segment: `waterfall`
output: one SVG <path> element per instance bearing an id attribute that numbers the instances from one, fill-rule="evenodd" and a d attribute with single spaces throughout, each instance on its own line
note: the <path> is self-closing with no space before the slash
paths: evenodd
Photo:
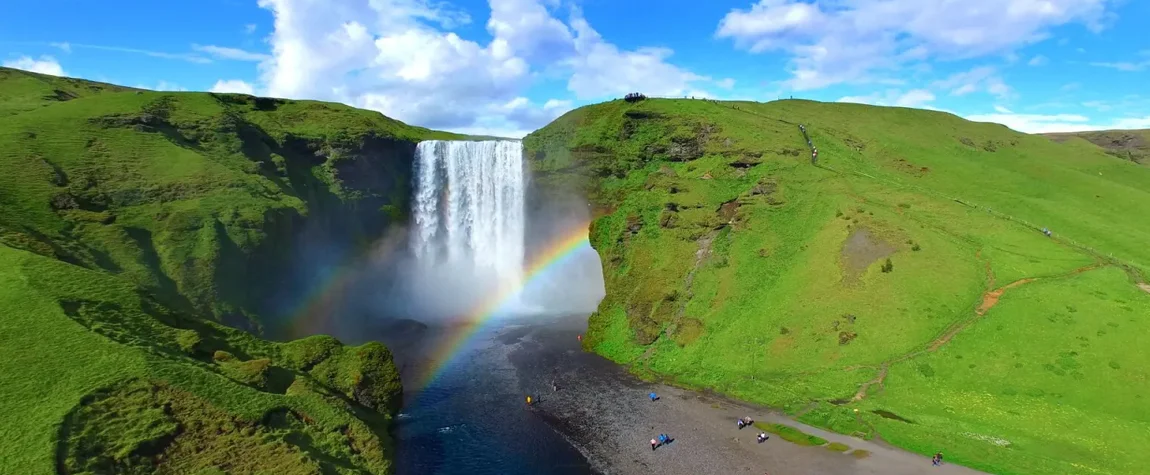
<path id="1" fill-rule="evenodd" d="M 525 178 L 522 160 L 522 144 L 517 141 L 433 141 L 421 141 L 416 148 L 415 189 L 413 208 L 412 252 L 424 269 L 435 269 L 432 273 L 441 285 L 479 290 L 497 283 L 518 288 L 522 280 L 525 254 Z M 455 288 L 443 288 L 453 292 L 448 298 L 465 298 Z"/>

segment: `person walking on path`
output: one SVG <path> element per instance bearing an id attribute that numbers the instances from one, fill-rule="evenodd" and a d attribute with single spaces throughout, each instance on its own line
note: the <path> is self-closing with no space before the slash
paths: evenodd
<path id="1" fill-rule="evenodd" d="M 651 439 L 650 442 L 650 446 L 651 444 L 652 451 L 655 451 L 657 449 L 658 443 L 655 439 Z"/>
<path id="2" fill-rule="evenodd" d="M 933 456 L 932 463 L 935 466 L 940 466 L 942 465 L 943 455 L 940 451 Z"/>

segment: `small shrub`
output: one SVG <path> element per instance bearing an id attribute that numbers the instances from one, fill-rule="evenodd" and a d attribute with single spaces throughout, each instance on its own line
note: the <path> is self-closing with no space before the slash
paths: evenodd
<path id="1" fill-rule="evenodd" d="M 920 245 L 916 243 L 911 248 L 912 251 L 920 251 L 921 249 Z"/>
<path id="2" fill-rule="evenodd" d="M 842 217 L 844 213 L 840 210 L 836 211 L 836 217 Z"/>
<path id="3" fill-rule="evenodd" d="M 882 265 L 881 270 L 884 273 L 888 273 L 892 272 L 893 268 L 893 264 L 890 258 L 887 258 L 884 264 Z"/>
<path id="4" fill-rule="evenodd" d="M 233 360 L 234 356 L 230 353 L 226 351 L 220 350 L 216 350 L 213 355 L 213 360 L 217 362 L 227 362 Z"/>
<path id="5" fill-rule="evenodd" d="M 193 330 L 183 329 L 184 330 L 179 330 L 176 339 L 177 344 L 182 351 L 188 354 L 194 354 L 201 341 L 201 338 L 199 334 Z"/>
<path id="6" fill-rule="evenodd" d="M 1110 361 L 1109 363 L 1109 367 L 1116 370 L 1121 368 L 1120 364 L 1118 362 L 1114 361 Z"/>
<path id="7" fill-rule="evenodd" d="M 267 386 L 268 372 L 271 362 L 269 359 L 263 358 L 240 362 L 231 362 L 222 364 L 223 373 L 229 377 L 245 384 L 262 389 Z"/>
<path id="8" fill-rule="evenodd" d="M 854 339 L 857 337 L 857 333 L 853 332 L 845 331 L 840 332 L 838 337 L 840 345 L 846 345 L 850 343 Z"/>
<path id="9" fill-rule="evenodd" d="M 900 203 L 899 202 L 898 207 L 905 209 L 909 209 L 911 207 L 910 204 L 904 203 Z"/>
<path id="10" fill-rule="evenodd" d="M 833 442 L 825 446 L 826 449 L 836 452 L 845 452 L 851 448 L 845 444 L 837 442 Z"/>

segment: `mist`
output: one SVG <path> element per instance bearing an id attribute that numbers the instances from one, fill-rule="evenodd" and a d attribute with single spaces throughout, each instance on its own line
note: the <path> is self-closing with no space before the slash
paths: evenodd
<path id="1" fill-rule="evenodd" d="M 592 314 L 605 294 L 600 256 L 586 243 L 550 263 L 539 263 L 539 256 L 577 235 L 586 236 L 591 215 L 585 198 L 576 191 L 558 189 L 531 181 L 518 144 L 421 142 L 411 215 L 405 224 L 393 224 L 370 248 L 349 259 L 346 253 L 333 254 L 320 242 L 302 249 L 299 262 L 312 264 L 343 254 L 343 264 L 300 269 L 303 274 L 321 271 L 329 277 L 312 281 L 329 281 L 321 294 L 310 297 L 297 319 L 308 323 L 299 326 L 291 337 L 327 332 L 350 344 L 374 339 L 392 345 L 405 343 L 403 335 L 480 318 Z M 526 276 L 526 269 L 534 267 L 542 271 Z"/>

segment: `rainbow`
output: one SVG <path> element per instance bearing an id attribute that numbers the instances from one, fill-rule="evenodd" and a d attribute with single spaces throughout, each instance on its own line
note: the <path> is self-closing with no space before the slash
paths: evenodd
<path id="1" fill-rule="evenodd" d="M 455 331 L 430 353 L 432 366 L 426 371 L 418 387 L 425 387 L 442 375 L 459 354 L 468 341 L 494 316 L 505 310 L 505 308 L 519 292 L 548 271 L 564 263 L 581 248 L 590 246 L 587 231 L 588 227 L 585 222 L 582 226 L 576 226 L 570 231 L 548 245 L 529 259 L 520 282 L 506 282 L 463 317 Z"/>
<path id="2" fill-rule="evenodd" d="M 590 246 L 586 223 L 580 223 L 529 258 L 521 282 L 504 282 L 494 291 L 459 319 L 443 339 L 442 343 L 431 349 L 429 366 L 422 371 L 416 387 L 425 387 L 439 377 L 454 360 L 466 344 L 494 316 L 499 314 L 520 292 L 549 271 L 564 263 L 581 248 Z M 298 311 L 294 312 L 295 317 L 289 320 L 289 335 L 293 338 L 331 332 L 329 319 L 334 306 L 343 300 L 342 296 L 349 285 L 355 282 L 362 270 L 349 266 L 329 271 L 324 282 L 307 295 Z"/>

